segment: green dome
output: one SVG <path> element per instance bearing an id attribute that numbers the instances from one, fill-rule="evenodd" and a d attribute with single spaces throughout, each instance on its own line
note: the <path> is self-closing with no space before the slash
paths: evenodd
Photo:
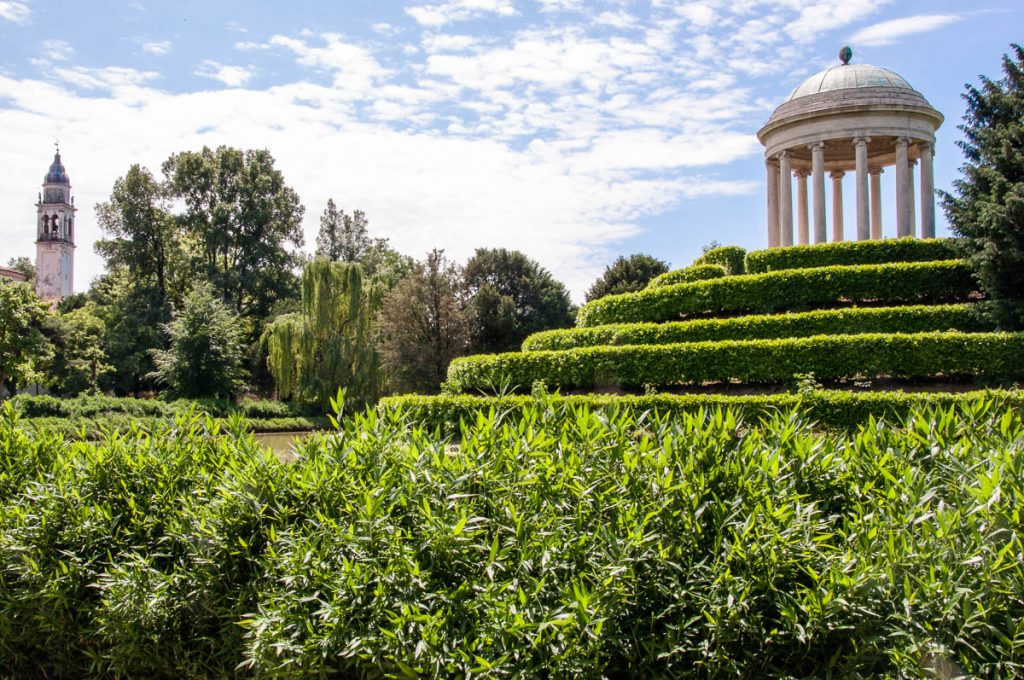
<path id="1" fill-rule="evenodd" d="M 826 69 L 808 78 L 792 92 L 786 101 L 792 101 L 799 98 L 812 95 L 841 90 L 866 88 L 885 87 L 914 91 L 908 82 L 896 73 L 883 68 L 866 64 L 843 64 Z"/>

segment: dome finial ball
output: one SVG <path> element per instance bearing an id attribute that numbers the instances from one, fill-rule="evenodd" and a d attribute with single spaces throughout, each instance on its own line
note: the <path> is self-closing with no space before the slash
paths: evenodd
<path id="1" fill-rule="evenodd" d="M 848 65 L 851 59 L 853 54 L 852 49 L 848 46 L 844 46 L 839 53 L 839 57 L 843 64 Z"/>

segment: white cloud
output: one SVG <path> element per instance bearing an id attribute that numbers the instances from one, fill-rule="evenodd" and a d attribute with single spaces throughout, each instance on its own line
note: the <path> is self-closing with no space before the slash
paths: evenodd
<path id="1" fill-rule="evenodd" d="M 805 42 L 815 39 L 825 32 L 847 25 L 871 15 L 884 5 L 893 0 L 817 0 L 801 8 L 799 16 L 785 27 L 785 32 L 794 40 Z"/>
<path id="2" fill-rule="evenodd" d="M 500 16 L 513 16 L 517 13 L 511 0 L 450 0 L 439 4 L 414 6 L 406 9 L 406 13 L 421 25 L 429 27 L 438 27 L 450 23 L 474 18 L 488 14 L 496 14 Z"/>
<path id="3" fill-rule="evenodd" d="M 0 0 L 0 18 L 18 24 L 27 24 L 31 18 L 31 11 L 29 7 L 26 3 L 19 0 Z"/>
<path id="4" fill-rule="evenodd" d="M 42 42 L 40 56 L 49 61 L 65 61 L 69 59 L 74 52 L 73 48 L 68 42 L 57 39 L 47 39 Z"/>
<path id="5" fill-rule="evenodd" d="M 538 0 L 542 12 L 573 11 L 582 9 L 583 5 L 583 0 Z"/>
<path id="6" fill-rule="evenodd" d="M 328 33 L 321 36 L 326 44 L 321 47 L 311 46 L 305 41 L 278 35 L 273 36 L 269 41 L 270 45 L 286 48 L 298 56 L 297 62 L 302 65 L 328 70 L 333 73 L 335 86 L 357 96 L 369 96 L 373 86 L 388 75 L 389 71 L 383 67 L 369 50 L 361 46 L 345 42 L 340 35 Z"/>
<path id="7" fill-rule="evenodd" d="M 594 18 L 594 23 L 598 25 L 603 25 L 621 29 L 635 28 L 639 25 L 637 19 L 632 15 L 627 12 L 621 11 L 609 11 L 603 12 Z"/>
<path id="8" fill-rule="evenodd" d="M 954 15 L 919 15 L 881 22 L 861 29 L 851 37 L 851 43 L 866 46 L 880 46 L 892 44 L 904 37 L 924 32 L 928 32 L 959 21 L 961 17 Z"/>
<path id="9" fill-rule="evenodd" d="M 436 34 L 425 34 L 423 38 L 423 46 L 426 51 L 432 54 L 442 52 L 461 52 L 477 46 L 480 42 L 477 37 L 468 35 Z"/>
<path id="10" fill-rule="evenodd" d="M 131 68 L 115 67 L 92 68 L 88 67 L 74 66 L 76 67 L 56 69 L 55 73 L 60 79 L 69 84 L 88 90 L 121 90 L 135 88 L 160 77 L 159 73 L 152 71 L 140 71 Z"/>
<path id="11" fill-rule="evenodd" d="M 711 26 L 715 21 L 718 15 L 713 7 L 706 2 L 689 2 L 674 8 L 676 13 L 694 27 L 700 29 L 705 29 Z"/>
<path id="12" fill-rule="evenodd" d="M 143 42 L 141 45 L 143 51 L 156 56 L 163 56 L 169 53 L 172 49 L 173 45 L 171 41 L 165 40 L 163 41 L 153 41 Z"/>
<path id="13" fill-rule="evenodd" d="M 224 65 L 212 60 L 204 60 L 199 67 L 194 73 L 199 76 L 219 81 L 230 87 L 239 87 L 243 86 L 252 78 L 253 74 L 250 68 L 240 66 Z"/>

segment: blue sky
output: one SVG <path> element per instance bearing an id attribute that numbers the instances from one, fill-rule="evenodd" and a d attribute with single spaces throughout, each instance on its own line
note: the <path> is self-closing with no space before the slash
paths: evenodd
<path id="1" fill-rule="evenodd" d="M 936 185 L 948 189 L 963 160 L 957 147 L 963 88 L 982 74 L 1000 77 L 1000 58 L 1024 27 L 1024 8 L 1018 0 L 980 0 L 970 3 L 939 0 L 467 0 L 291 2 L 103 1 L 84 3 L 0 0 L 0 260 L 34 253 L 35 198 L 58 138 L 79 206 L 75 283 L 80 291 L 103 269 L 91 243 L 101 236 L 92 210 L 134 161 L 155 170 L 171 152 L 222 144 L 268 148 L 305 205 L 307 249 L 314 241 L 318 220 L 329 196 L 345 208 L 366 210 L 373 236 L 389 237 L 396 248 L 418 258 L 435 246 L 462 262 L 479 246 L 523 249 L 568 285 L 577 299 L 615 255 L 644 251 L 683 267 L 711 240 L 754 248 L 765 247 L 764 164 L 755 133 L 778 104 L 806 77 L 837 62 L 838 48 L 850 43 L 857 61 L 884 66 L 901 74 L 947 117 L 936 148 Z M 940 234 L 949 233 L 940 210 Z"/>

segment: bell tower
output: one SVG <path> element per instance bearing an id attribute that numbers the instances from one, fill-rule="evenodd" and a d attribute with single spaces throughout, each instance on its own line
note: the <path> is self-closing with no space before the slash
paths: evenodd
<path id="1" fill-rule="evenodd" d="M 62 163 L 58 146 L 54 159 L 44 180 L 42 192 L 37 203 L 37 227 L 36 292 L 43 299 L 61 299 L 73 293 L 73 272 L 74 234 L 74 217 L 76 210 L 71 193 L 70 180 Z"/>

